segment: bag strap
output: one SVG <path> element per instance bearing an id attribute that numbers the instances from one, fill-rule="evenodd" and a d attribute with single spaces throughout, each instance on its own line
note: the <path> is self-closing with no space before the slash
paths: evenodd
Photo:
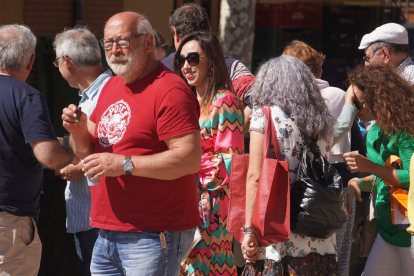
<path id="1" fill-rule="evenodd" d="M 366 218 L 369 214 L 370 209 L 371 201 L 373 197 L 374 188 L 376 185 L 377 183 L 376 178 L 375 176 L 374 180 L 371 190 L 369 198 L 369 203 L 367 208 L 366 209 L 365 216 Z M 375 207 L 375 203 L 374 201 L 374 205 Z"/>
<path id="2" fill-rule="evenodd" d="M 269 147 L 269 138 L 271 135 L 275 153 L 277 160 L 281 161 L 282 159 L 281 158 L 280 149 L 277 137 L 277 133 L 275 129 L 271 115 L 271 108 L 266 105 L 262 107 L 262 112 L 265 114 L 267 122 L 266 121 L 265 138 L 263 145 L 263 157 L 266 158 L 267 151 Z"/>

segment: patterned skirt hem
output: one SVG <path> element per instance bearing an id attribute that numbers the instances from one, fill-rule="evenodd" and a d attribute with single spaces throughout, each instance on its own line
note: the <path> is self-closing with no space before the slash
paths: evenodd
<path id="1" fill-rule="evenodd" d="M 264 260 L 258 260 L 254 263 L 247 263 L 241 276 L 294 276 L 298 275 L 303 276 L 320 275 L 339 276 L 340 274 L 338 265 L 335 254 L 329 254 L 321 255 L 317 253 L 310 253 L 303 257 L 294 257 L 286 256 L 280 261 L 276 261 L 268 259 Z"/>

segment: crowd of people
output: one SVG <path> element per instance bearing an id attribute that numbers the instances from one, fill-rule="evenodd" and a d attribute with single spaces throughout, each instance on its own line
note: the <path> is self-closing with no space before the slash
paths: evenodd
<path id="1" fill-rule="evenodd" d="M 187 3 L 171 13 L 169 22 L 176 52 L 167 55 L 168 44 L 143 15 L 133 12 L 116 13 L 105 23 L 104 36 L 100 41 L 85 26 L 68 29 L 56 35 L 53 45 L 56 55 L 54 64 L 71 87 L 79 89 L 80 103 L 70 103 L 62 112 L 63 125 L 69 135 L 56 137 L 44 98 L 37 90 L 25 83 L 35 60 L 36 37 L 26 25 L 0 25 L 0 222 L 0 275 L 38 275 L 42 246 L 37 230 L 43 167 L 53 169 L 67 184 L 65 193 L 67 216 L 67 232 L 73 233 L 79 261 L 79 275 L 238 275 L 235 253 L 239 249 L 246 261 L 242 275 L 349 275 L 350 259 L 356 200 L 361 201 L 361 191 L 377 190 L 376 207 L 379 226 L 363 275 L 411 275 L 414 270 L 414 256 L 410 252 L 414 221 L 403 227 L 394 223 L 392 191 L 399 188 L 408 193 L 408 218 L 412 217 L 414 197 L 410 191 L 410 163 L 414 148 L 414 63 L 409 56 L 408 36 L 406 28 L 394 23 L 384 24 L 363 37 L 359 48 L 365 51 L 365 66 L 359 66 L 350 73 L 346 92 L 321 79 L 324 56 L 302 41 L 292 41 L 281 55 L 262 63 L 255 77 L 244 64 L 225 55 L 218 37 L 210 31 L 210 23 L 206 11 L 197 4 Z M 258 230 L 252 222 L 265 157 L 288 162 L 289 186 L 295 185 L 303 151 L 309 141 L 315 142 L 323 159 L 334 165 L 342 179 L 343 206 L 347 209 L 347 220 L 339 231 L 325 239 L 293 233 L 283 242 L 261 244 Z M 239 245 L 228 230 L 233 155 L 244 155 L 244 135 L 250 131 L 249 165 L 246 177 L 244 238 Z M 264 143 L 269 125 L 276 130 L 275 138 L 266 150 Z M 100 47 L 104 50 L 109 69 L 103 69 Z M 363 123 L 370 127 L 364 140 L 359 127 Z M 398 167 L 387 165 L 391 157 L 399 159 Z M 355 178 L 354 171 L 366 174 Z"/>

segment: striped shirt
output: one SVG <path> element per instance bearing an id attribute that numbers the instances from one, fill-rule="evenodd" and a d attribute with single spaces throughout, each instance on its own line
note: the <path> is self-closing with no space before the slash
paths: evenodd
<path id="1" fill-rule="evenodd" d="M 74 182 L 68 181 L 65 193 L 67 220 L 67 233 L 75 233 L 88 230 L 93 228 L 90 224 L 91 202 L 91 196 L 90 189 L 88 185 L 88 179 L 83 176 Z M 83 91 L 79 91 L 79 95 L 81 98 L 79 105 L 84 113 L 89 117 L 95 108 L 102 89 L 106 83 L 112 76 L 111 70 L 107 70 L 100 75 L 88 88 Z"/>
<path id="2" fill-rule="evenodd" d="M 414 84 L 414 63 L 410 57 L 408 57 L 405 61 L 398 66 L 398 69 L 401 69 L 400 76 L 412 84 Z"/>

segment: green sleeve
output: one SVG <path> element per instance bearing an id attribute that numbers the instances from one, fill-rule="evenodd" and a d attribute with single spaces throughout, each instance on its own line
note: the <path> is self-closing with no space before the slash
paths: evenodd
<path id="1" fill-rule="evenodd" d="M 403 134 L 401 134 L 398 140 L 398 146 L 399 156 L 401 160 L 403 169 L 397 170 L 399 181 L 401 185 L 404 189 L 408 190 L 410 186 L 410 178 L 409 174 L 410 160 L 414 152 L 414 142 L 413 137 L 407 136 Z"/>

